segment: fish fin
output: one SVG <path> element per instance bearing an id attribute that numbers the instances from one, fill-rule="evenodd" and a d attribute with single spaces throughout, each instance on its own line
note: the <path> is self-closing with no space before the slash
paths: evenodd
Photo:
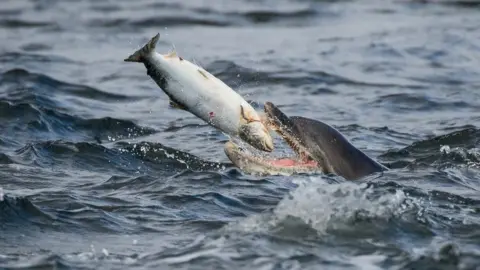
<path id="1" fill-rule="evenodd" d="M 160 33 L 156 33 L 158 34 L 151 38 L 149 42 L 141 48 L 125 59 L 123 60 L 126 62 L 142 62 L 144 57 L 148 55 L 154 51 L 156 47 L 156 45 L 160 37 Z"/>
<path id="2" fill-rule="evenodd" d="M 172 51 L 171 51 L 164 57 L 171 58 L 178 57 L 175 47 L 173 47 Z"/>
<path id="3" fill-rule="evenodd" d="M 187 111 L 187 110 L 186 106 L 183 105 L 170 99 L 169 103 L 172 108 L 183 110 Z"/>
<path id="4" fill-rule="evenodd" d="M 208 77 L 202 70 L 198 69 L 197 71 L 206 79 L 210 79 Z"/>

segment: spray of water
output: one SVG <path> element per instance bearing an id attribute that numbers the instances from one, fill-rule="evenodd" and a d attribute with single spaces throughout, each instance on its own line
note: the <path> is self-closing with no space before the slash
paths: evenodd
<path id="1" fill-rule="evenodd" d="M 366 184 L 362 184 L 347 182 L 336 184 L 327 184 L 322 179 L 312 179 L 311 181 L 300 183 L 298 187 L 287 195 L 271 212 L 252 216 L 238 222 L 230 224 L 224 229 L 231 230 L 250 232 L 254 231 L 261 232 L 271 231 L 292 219 L 299 220 L 304 223 L 319 234 L 324 234 L 330 228 L 334 228 L 338 225 L 340 226 L 358 217 L 358 213 L 361 213 L 363 217 L 381 219 L 387 219 L 395 215 L 400 214 L 408 209 L 408 205 L 405 202 L 406 196 L 403 191 L 398 190 L 394 193 L 383 193 L 377 194 L 374 189 Z"/>

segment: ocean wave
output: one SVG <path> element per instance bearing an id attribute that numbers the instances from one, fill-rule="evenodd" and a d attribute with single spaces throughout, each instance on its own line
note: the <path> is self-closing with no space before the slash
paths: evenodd
<path id="1" fill-rule="evenodd" d="M 424 240 L 434 239 L 437 231 L 449 230 L 454 227 L 459 230 L 454 233 L 456 239 L 462 238 L 475 243 L 480 235 L 471 231 L 480 217 L 476 211 L 478 200 L 445 192 L 435 191 L 425 192 L 425 188 L 408 185 L 402 185 L 388 179 L 363 183 L 345 183 L 330 185 L 312 179 L 311 181 L 304 181 L 270 211 L 252 215 L 244 219 L 229 223 L 222 230 L 222 235 L 245 237 L 260 234 L 279 239 L 295 241 L 297 245 L 306 245 L 313 240 L 316 246 L 330 245 L 341 246 L 344 240 L 350 245 L 353 241 L 369 249 L 368 253 L 379 250 L 383 253 L 387 244 L 394 260 L 403 260 L 406 265 L 423 265 L 424 260 L 440 265 L 438 249 L 427 245 L 423 252 L 408 249 L 412 246 L 424 246 Z M 468 265 L 473 247 L 467 247 L 448 262 L 457 265 L 460 261 Z M 412 241 L 408 245 L 397 241 L 399 235 Z M 435 183 L 439 179 L 432 179 Z"/>
<path id="2" fill-rule="evenodd" d="M 216 19 L 216 20 L 204 18 L 195 18 L 195 16 L 187 16 L 183 17 L 173 16 L 168 17 L 166 16 L 164 17 L 155 17 L 142 19 L 134 21 L 128 21 L 128 24 L 134 27 L 157 27 L 162 26 L 160 27 L 179 26 L 197 25 L 210 26 L 226 26 L 230 25 L 230 22 L 226 20 L 220 20 Z"/>
<path id="3" fill-rule="evenodd" d="M 420 4 L 431 5 L 441 5 L 457 7 L 462 8 L 476 8 L 480 6 L 480 2 L 479 2 L 475 0 L 424 0 L 420 1 L 416 1 Z"/>
<path id="4" fill-rule="evenodd" d="M 197 156 L 168 147 L 159 143 L 145 142 L 132 143 L 124 142 L 119 142 L 114 145 L 121 150 L 120 151 L 129 153 L 144 161 L 148 161 L 158 165 L 168 170 L 174 169 L 179 170 L 186 170 L 184 169 L 199 171 L 219 170 L 231 167 L 233 165 L 215 162 L 211 162 L 203 160 Z"/>
<path id="5" fill-rule="evenodd" d="M 466 213 L 475 213 L 479 198 L 473 198 L 439 190 L 426 191 L 422 188 L 409 185 L 402 185 L 387 179 L 368 180 L 358 184 L 354 183 L 327 184 L 313 179 L 309 181 L 302 181 L 296 189 L 292 191 L 268 212 L 252 215 L 244 219 L 230 223 L 224 228 L 225 232 L 253 232 L 266 233 L 288 238 L 295 237 L 299 227 L 308 230 L 297 237 L 308 237 L 316 235 L 333 235 L 352 238 L 374 237 L 379 240 L 390 236 L 385 235 L 391 226 L 396 226 L 400 230 L 408 230 L 410 234 L 433 235 L 436 229 L 455 226 L 461 231 L 467 232 L 480 216 L 475 214 L 473 216 Z M 437 178 L 431 180 L 436 182 L 443 181 Z M 458 217 L 452 224 L 452 216 Z M 402 224 L 409 224 L 405 228 Z M 471 238 L 471 233 L 466 235 Z"/>
<path id="6" fill-rule="evenodd" d="M 66 100 L 76 103 L 83 103 L 87 100 L 107 102 L 131 102 L 137 98 L 123 95 L 104 92 L 88 86 L 72 84 L 56 80 L 46 75 L 29 72 L 23 69 L 12 69 L 0 75 L 0 116 L 4 130 L 9 131 L 4 133 L 5 138 L 11 137 L 17 141 L 26 143 L 31 140 L 52 140 L 69 138 L 69 140 L 104 141 L 117 140 L 153 134 L 157 132 L 154 128 L 142 127 L 129 120 L 119 119 L 108 117 L 90 119 L 77 115 L 73 109 Z M 17 136 L 20 132 L 27 132 L 32 135 L 28 137 Z"/>
<path id="7" fill-rule="evenodd" d="M 70 204 L 68 208 L 55 210 L 55 214 L 57 218 L 70 226 L 82 231 L 101 232 L 109 233 L 114 232 L 135 232 L 143 228 L 140 226 L 136 226 L 136 222 L 125 218 L 115 213 L 123 207 L 121 206 L 111 206 L 106 210 L 96 207 L 90 203 L 86 202 L 94 199 L 89 196 L 87 201 L 78 200 L 74 203 Z"/>
<path id="8" fill-rule="evenodd" d="M 304 9 L 290 9 L 285 11 L 267 10 L 261 11 L 263 10 L 259 10 L 240 12 L 232 12 L 225 14 L 228 16 L 240 16 L 255 24 L 262 23 L 278 22 L 284 20 L 293 20 L 300 21 L 310 19 L 316 17 L 318 14 L 315 9 L 311 8 L 306 8 Z"/>
<path id="9" fill-rule="evenodd" d="M 46 75 L 37 73 L 30 72 L 24 69 L 13 69 L 0 74 L 0 83 L 3 93 L 0 97 L 6 98 L 11 101 L 24 102 L 30 101 L 31 103 L 35 104 L 36 98 L 46 98 L 56 94 L 67 95 L 71 95 L 79 98 L 83 98 L 98 101 L 112 102 L 127 101 L 133 101 L 137 97 L 132 97 L 115 93 L 109 93 L 84 85 L 74 84 L 61 81 L 52 78 Z M 61 108 L 63 104 L 57 104 L 56 108 Z M 50 61 L 45 59 L 40 58 L 44 61 Z M 39 105 L 44 105 L 40 103 Z"/>
<path id="10" fill-rule="evenodd" d="M 105 142 L 117 140 L 128 139 L 144 136 L 158 132 L 152 128 L 139 126 L 129 120 L 116 119 L 108 117 L 97 119 L 84 119 L 78 116 L 74 116 L 42 107 L 24 103 L 13 104 L 10 102 L 0 101 L 0 117 L 3 121 L 2 126 L 6 132 L 5 137 L 10 137 L 16 141 L 25 143 L 33 139 L 40 140 L 64 139 L 80 141 L 83 140 L 88 141 Z M 34 135 L 27 138 L 16 136 L 21 132 L 29 132 Z M 47 105 L 51 103 L 47 98 L 42 104 Z"/>
<path id="11" fill-rule="evenodd" d="M 7 155 L 3 153 L 0 153 L 0 164 L 11 164 L 15 162 Z"/>
<path id="12" fill-rule="evenodd" d="M 4 18 L 6 19 L 0 19 L 0 25 L 1 27 L 10 28 L 34 28 L 41 27 L 58 28 L 57 24 L 52 22 L 32 21 L 23 20 L 17 19 L 8 19 Z"/>
<path id="13" fill-rule="evenodd" d="M 42 63 L 46 63 L 53 62 L 67 64 L 74 64 L 75 62 L 67 58 L 59 56 L 53 55 L 47 55 L 31 53 L 19 52 L 6 52 L 1 54 L 0 55 L 0 63 L 6 64 L 32 62 Z M 30 74 L 27 70 L 19 68 L 4 71 L 1 77 L 5 76 L 11 80 L 13 80 L 22 76 L 29 76 Z M 50 48 L 45 44 L 36 44 L 44 48 Z M 31 75 L 36 75 L 35 73 Z"/>
<path id="14" fill-rule="evenodd" d="M 434 268 L 475 269 L 479 257 L 472 247 L 466 247 L 439 237 L 430 242 L 426 246 L 407 253 L 390 246 L 388 254 L 370 254 L 373 244 L 364 243 L 362 252 L 355 254 L 349 254 L 328 250 L 328 245 L 323 245 L 327 250 L 322 252 L 307 252 L 309 245 L 282 239 L 273 239 L 270 247 L 261 246 L 262 242 L 255 237 L 240 235 L 225 237 L 199 237 L 186 244 L 180 243 L 184 248 L 183 252 L 169 246 L 157 252 L 149 251 L 145 253 L 129 255 L 113 252 L 109 249 L 91 246 L 89 251 L 63 254 L 52 254 L 29 256 L 25 255 L 9 256 L 4 259 L 0 259 L 0 267 L 11 269 L 22 268 L 50 268 L 54 267 L 69 268 L 79 268 L 91 269 L 93 263 L 96 268 L 122 268 L 141 269 L 145 268 L 180 269 L 202 269 L 207 265 L 213 265 L 218 269 L 299 269 L 304 265 L 314 265 L 319 262 L 330 267 L 362 269 L 385 269 L 381 266 L 389 265 L 396 262 L 396 267 L 404 269 L 436 267 Z M 233 245 L 234 241 L 241 243 L 240 247 Z M 278 248 L 281 243 L 285 248 Z M 298 245 L 295 250 L 292 245 Z M 192 267 L 192 264 L 200 267 Z"/>
<path id="15" fill-rule="evenodd" d="M 383 106 L 389 110 L 394 111 L 408 110 L 423 111 L 431 111 L 444 110 L 456 108 L 474 108 L 478 107 L 471 104 L 466 101 L 437 101 L 427 95 L 423 95 L 411 93 L 399 93 L 397 94 L 391 94 L 379 96 L 376 100 L 371 103 L 371 105 L 379 106 Z"/>
<path id="16" fill-rule="evenodd" d="M 200 26 L 213 26 L 217 27 L 240 26 L 255 24 L 277 23 L 285 21 L 296 24 L 304 22 L 315 18 L 319 13 L 318 9 L 307 7 L 290 9 L 286 8 L 282 9 L 273 9 L 265 8 L 250 10 L 226 10 L 204 7 L 195 7 L 195 5 L 184 5 L 176 3 L 154 3 L 141 6 L 131 7 L 136 10 L 147 8 L 153 10 L 158 10 L 157 16 L 145 16 L 141 18 L 127 18 L 114 14 L 118 7 L 112 6 L 105 6 L 106 10 L 112 14 L 109 18 L 95 18 L 89 21 L 88 25 L 92 27 L 103 27 L 128 30 L 133 30 L 139 27 L 163 27 Z M 98 10 L 98 7 L 93 7 L 93 10 Z"/>
<path id="17" fill-rule="evenodd" d="M 86 185 L 82 187 L 82 189 L 89 190 L 115 190 L 116 192 L 129 191 L 134 190 L 140 194 L 143 190 L 147 191 L 154 185 L 161 181 L 155 177 L 146 175 L 136 176 L 127 176 L 113 175 L 106 180 L 102 182 L 91 185 Z"/>
<path id="18" fill-rule="evenodd" d="M 452 241 L 439 237 L 430 242 L 428 246 L 415 250 L 408 258 L 403 260 L 399 265 L 402 269 L 440 268 L 463 269 L 474 269 L 480 257 L 477 252 L 471 251 L 471 247 L 463 247 Z"/>
<path id="19" fill-rule="evenodd" d="M 74 142 L 58 140 L 52 141 L 32 142 L 16 150 L 2 159 L 8 164 L 12 163 L 29 166 L 37 166 L 43 168 L 48 168 L 61 170 L 65 169 L 93 172 L 109 172 L 115 175 L 135 175 L 141 172 L 144 174 L 161 174 L 164 176 L 173 176 L 186 170 L 193 170 L 197 172 L 205 171 L 206 172 L 211 171 L 215 172 L 227 169 L 233 166 L 232 164 L 205 161 L 196 156 L 167 147 L 157 143 L 142 142 L 138 143 L 120 142 L 115 142 L 114 148 L 108 148 L 94 143 L 82 142 Z"/>
<path id="20" fill-rule="evenodd" d="M 94 143 L 80 142 L 76 143 L 64 141 L 46 141 L 42 142 L 30 143 L 14 152 L 10 157 L 15 163 L 28 166 L 37 166 L 42 168 L 60 170 L 74 170 L 90 172 L 100 172 L 116 174 L 135 174 L 141 171 L 149 172 L 151 169 L 142 162 L 129 155 L 114 149 L 110 149 Z"/>
<path id="21" fill-rule="evenodd" d="M 295 231 L 293 227 L 309 228 L 310 233 L 323 235 L 334 230 L 356 230 L 354 226 L 362 226 L 362 221 L 374 219 L 379 226 L 390 219 L 407 211 L 409 207 L 401 208 L 406 202 L 405 194 L 400 190 L 394 193 L 381 193 L 375 197 L 373 189 L 357 184 L 345 183 L 333 185 L 321 183 L 321 180 L 300 183 L 298 187 L 282 200 L 278 204 L 269 214 L 253 215 L 244 220 L 233 223 L 224 228 L 228 231 L 233 230 L 267 232 L 278 232 L 287 237 L 294 237 Z M 361 230 L 366 234 L 365 228 Z"/>
<path id="22" fill-rule="evenodd" d="M 339 75 L 323 71 L 289 70 L 267 72 L 263 71 L 259 71 L 244 67 L 231 61 L 216 61 L 211 63 L 206 67 L 211 73 L 235 88 L 252 86 L 256 87 L 263 86 L 267 86 L 271 87 L 277 85 L 282 85 L 295 90 L 302 87 L 308 91 L 304 93 L 309 95 L 322 94 L 336 94 L 337 92 L 331 88 L 319 87 L 320 86 L 330 86 L 343 85 L 358 86 L 381 87 L 406 87 L 401 85 L 386 83 L 381 83 L 362 81 L 352 79 Z M 312 85 L 316 87 L 311 88 Z"/>
<path id="23" fill-rule="evenodd" d="M 13 229 L 21 224 L 24 226 L 33 225 L 42 226 L 46 226 L 50 224 L 54 221 L 54 217 L 49 214 L 38 207 L 27 197 L 14 197 L 7 194 L 7 195 L 2 196 L 4 200 L 0 200 L 0 217 L 2 221 L 2 224 L 10 229 Z"/>
<path id="24" fill-rule="evenodd" d="M 391 161 L 395 167 L 399 163 L 410 166 L 419 166 L 423 164 L 429 166 L 433 166 L 439 168 L 444 168 L 456 166 L 476 166 L 480 165 L 480 152 L 477 148 L 480 142 L 480 132 L 477 128 L 469 127 L 469 128 L 458 130 L 439 136 L 415 142 L 405 148 L 397 150 L 392 149 L 381 155 L 379 158 Z"/>
<path id="25" fill-rule="evenodd" d="M 142 28 L 151 27 L 149 28 L 161 27 L 184 26 L 194 25 L 205 26 L 213 26 L 222 27 L 230 25 L 230 22 L 225 20 L 216 19 L 200 18 L 202 17 L 197 18 L 190 16 L 181 17 L 175 16 L 165 16 L 161 17 L 157 17 L 145 18 L 135 20 L 118 18 L 114 19 L 109 19 L 105 18 L 92 20 L 89 22 L 89 26 L 94 27 L 115 28 L 115 30 L 121 29 L 126 30 L 130 30 L 132 31 L 140 27 Z"/>
<path id="26" fill-rule="evenodd" d="M 22 268 L 26 269 L 31 268 L 49 268 L 64 267 L 68 267 L 68 264 L 65 264 L 60 256 L 56 255 L 47 255 L 27 256 L 11 256 L 11 258 L 7 258 L 4 262 L 0 261 L 0 267 L 7 269 L 17 269 Z"/>

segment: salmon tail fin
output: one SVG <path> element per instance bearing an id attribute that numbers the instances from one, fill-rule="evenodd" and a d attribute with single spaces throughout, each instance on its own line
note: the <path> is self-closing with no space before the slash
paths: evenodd
<path id="1" fill-rule="evenodd" d="M 142 62 L 144 57 L 148 55 L 154 51 L 156 47 L 156 45 L 160 37 L 160 33 L 156 33 L 158 34 L 151 38 L 149 42 L 141 48 L 125 59 L 123 60 L 126 62 Z"/>

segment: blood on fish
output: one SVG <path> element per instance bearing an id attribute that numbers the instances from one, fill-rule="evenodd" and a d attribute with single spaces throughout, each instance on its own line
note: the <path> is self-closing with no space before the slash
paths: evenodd
<path id="1" fill-rule="evenodd" d="M 215 116 L 214 112 L 209 112 L 209 117 L 212 118 Z"/>

